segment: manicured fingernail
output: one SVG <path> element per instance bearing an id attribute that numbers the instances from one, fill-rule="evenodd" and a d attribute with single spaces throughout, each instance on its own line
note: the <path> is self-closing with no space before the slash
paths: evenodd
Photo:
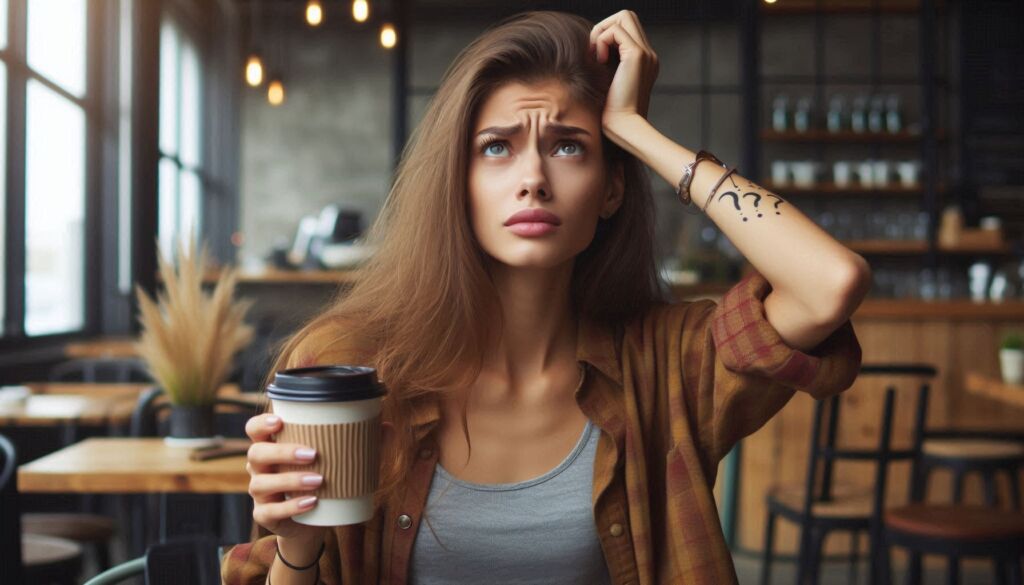
<path id="1" fill-rule="evenodd" d="M 323 477 L 318 475 L 312 475 L 308 476 L 304 476 L 301 480 L 301 484 L 309 486 L 316 486 L 321 484 L 323 480 Z"/>
<path id="2" fill-rule="evenodd" d="M 298 507 L 303 508 L 307 508 L 312 506 L 316 502 L 317 498 L 315 497 L 311 497 L 303 499 L 298 502 Z"/>
<path id="3" fill-rule="evenodd" d="M 270 416 L 265 419 L 266 426 L 273 426 L 277 424 L 280 420 L 280 418 L 276 416 Z"/>
<path id="4" fill-rule="evenodd" d="M 295 457 L 299 459 L 306 460 L 312 460 L 315 456 L 316 452 L 312 449 L 304 449 L 297 449 L 295 453 Z"/>

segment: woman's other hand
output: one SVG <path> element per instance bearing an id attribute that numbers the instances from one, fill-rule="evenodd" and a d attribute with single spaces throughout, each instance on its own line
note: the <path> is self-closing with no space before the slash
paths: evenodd
<path id="1" fill-rule="evenodd" d="M 590 34 L 591 50 L 596 52 L 597 61 L 607 64 L 613 45 L 618 49 L 619 61 L 608 94 L 602 117 L 602 128 L 609 128 L 621 121 L 637 115 L 646 119 L 652 88 L 659 71 L 658 59 L 650 45 L 635 13 L 628 10 L 623 10 L 596 24 Z"/>

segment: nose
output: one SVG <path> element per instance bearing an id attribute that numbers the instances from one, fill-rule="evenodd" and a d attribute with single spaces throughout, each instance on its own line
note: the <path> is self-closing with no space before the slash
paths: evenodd
<path id="1" fill-rule="evenodd" d="M 550 186 L 547 181 L 541 154 L 536 148 L 531 148 L 520 157 L 522 168 L 522 178 L 519 187 L 518 198 L 527 198 L 533 196 L 542 199 L 549 199 L 551 195 Z"/>

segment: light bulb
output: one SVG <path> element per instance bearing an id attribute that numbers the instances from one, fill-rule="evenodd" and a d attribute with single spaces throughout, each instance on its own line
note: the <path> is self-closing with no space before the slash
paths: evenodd
<path id="1" fill-rule="evenodd" d="M 263 76 L 263 67 L 259 55 L 252 54 L 248 59 L 245 70 L 246 80 L 249 85 L 253 87 L 259 86 L 262 82 Z"/>
<path id="2" fill-rule="evenodd" d="M 309 0 L 306 9 L 306 19 L 308 24 L 312 26 L 317 26 L 321 24 L 323 20 L 323 10 L 319 0 Z"/>
<path id="3" fill-rule="evenodd" d="M 369 5 L 367 0 L 354 0 L 352 6 L 352 12 L 354 20 L 358 22 L 364 22 L 368 19 L 369 13 Z"/>
<path id="4" fill-rule="evenodd" d="M 269 103 L 273 106 L 278 106 L 284 102 L 285 96 L 283 84 L 280 80 L 275 79 L 269 83 L 268 87 L 267 96 Z"/>
<path id="5" fill-rule="evenodd" d="M 393 25 L 389 23 L 385 23 L 382 27 L 380 33 L 380 39 L 381 45 L 385 48 L 390 49 L 394 47 L 397 41 L 397 34 Z"/>

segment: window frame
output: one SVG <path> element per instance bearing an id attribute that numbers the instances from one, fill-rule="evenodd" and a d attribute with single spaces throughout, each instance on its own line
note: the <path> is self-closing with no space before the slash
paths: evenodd
<path id="1" fill-rule="evenodd" d="M 8 0 L 8 44 L 0 53 L 0 58 L 7 67 L 7 98 L 6 171 L 5 262 L 3 268 L 5 276 L 5 308 L 0 343 L 0 351 L 38 347 L 96 333 L 100 319 L 99 294 L 101 261 L 100 254 L 101 175 L 102 171 L 101 134 L 103 87 L 102 39 L 99 31 L 106 12 L 103 3 L 92 0 L 86 1 L 86 87 L 83 97 L 77 97 L 29 67 L 27 57 L 27 32 L 28 0 Z M 25 332 L 27 249 L 26 200 L 27 88 L 30 78 L 83 110 L 85 117 L 85 203 L 83 262 L 83 325 L 80 329 L 43 335 L 27 336 Z"/>

